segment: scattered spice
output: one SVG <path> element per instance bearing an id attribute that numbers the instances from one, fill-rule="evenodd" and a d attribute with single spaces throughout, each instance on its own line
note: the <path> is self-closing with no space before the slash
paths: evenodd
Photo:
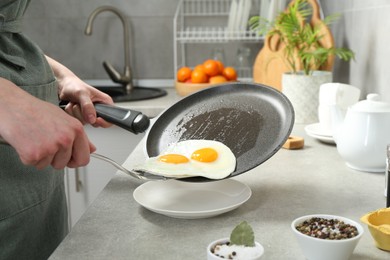
<path id="1" fill-rule="evenodd" d="M 235 245 L 231 245 L 230 241 L 225 243 L 221 244 L 217 244 L 213 247 L 211 248 L 211 252 L 215 255 L 223 259 L 228 259 L 230 260 L 237 259 L 239 256 L 237 252 L 238 251 L 231 251 L 231 253 L 227 254 L 226 253 L 226 248 L 223 247 L 228 246 L 234 246 L 238 247 Z M 237 246 L 240 247 L 245 247 L 243 246 Z"/>
<path id="2" fill-rule="evenodd" d="M 338 240 L 347 239 L 355 237 L 359 234 L 357 229 L 354 225 L 347 224 L 340 220 L 336 219 L 329 219 L 314 217 L 305 221 L 297 226 L 296 225 L 296 229 L 300 232 L 306 235 L 317 238 L 329 240 Z"/>
<path id="3" fill-rule="evenodd" d="M 217 256 L 221 258 L 225 258 L 224 256 L 219 254 L 218 252 L 220 251 L 222 246 L 224 245 L 228 246 L 230 245 L 230 241 L 228 242 L 227 242 L 223 244 L 217 244 L 213 247 L 211 248 L 211 252 Z M 230 254 L 228 259 L 233 259 L 231 255 Z M 235 253 L 234 251 L 233 253 Z"/>

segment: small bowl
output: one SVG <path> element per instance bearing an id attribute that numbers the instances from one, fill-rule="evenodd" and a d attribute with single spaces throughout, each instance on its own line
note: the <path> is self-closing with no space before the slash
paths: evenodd
<path id="1" fill-rule="evenodd" d="M 218 260 L 225 259 L 227 258 L 222 258 L 212 253 L 211 249 L 214 248 L 215 245 L 220 244 L 227 244 L 225 243 L 229 242 L 230 238 L 223 238 L 214 241 L 209 244 L 207 248 L 207 260 Z M 245 260 L 257 260 L 261 259 L 264 253 L 264 248 L 260 243 L 256 242 L 255 243 L 255 248 L 256 246 L 259 250 L 259 253 L 254 257 L 251 258 L 245 257 Z M 244 259 L 242 258 L 234 258 L 237 259 Z"/>
<path id="2" fill-rule="evenodd" d="M 186 96 L 196 92 L 210 87 L 214 87 L 220 85 L 221 83 L 210 84 L 206 83 L 201 83 L 197 84 L 193 83 L 183 83 L 175 81 L 175 88 L 178 95 L 182 96 Z"/>
<path id="3" fill-rule="evenodd" d="M 295 235 L 298 242 L 307 260 L 344 260 L 349 259 L 361 237 L 363 236 L 364 230 L 362 226 L 356 222 L 352 220 L 343 217 L 332 215 L 317 214 L 315 215 L 311 215 L 303 216 L 294 220 L 291 225 L 292 230 Z M 341 240 L 327 240 L 319 238 L 312 237 L 304 234 L 300 232 L 296 229 L 296 226 L 314 217 L 329 219 L 337 219 L 347 224 L 354 225 L 357 229 L 359 234 L 355 237 Z"/>
<path id="4" fill-rule="evenodd" d="M 364 223 L 368 225 L 368 228 L 373 238 L 374 238 L 375 244 L 378 248 L 383 250 L 390 251 L 390 208 L 382 208 L 364 215 L 360 220 Z"/>

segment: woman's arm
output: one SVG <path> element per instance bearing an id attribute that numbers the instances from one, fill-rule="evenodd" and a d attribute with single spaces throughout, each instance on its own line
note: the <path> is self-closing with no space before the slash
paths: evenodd
<path id="1" fill-rule="evenodd" d="M 57 106 L 45 101 L 40 100 L 21 89 L 13 83 L 0 77 L 0 136 L 6 140 L 17 152 L 22 162 L 27 165 L 32 165 L 40 169 L 50 165 L 57 169 L 61 169 L 66 166 L 71 167 L 77 167 L 86 165 L 89 162 L 90 154 L 96 150 L 95 146 L 89 142 L 88 138 L 80 121 L 73 117 L 65 113 Z"/>
<path id="2" fill-rule="evenodd" d="M 58 82 L 60 100 L 70 101 L 65 110 L 70 114 L 77 118 L 82 122 L 91 124 L 95 126 L 107 127 L 112 125 L 100 118 L 96 118 L 96 112 L 93 105 L 96 102 L 109 104 L 113 104 L 111 97 L 87 84 L 79 78 L 70 70 L 63 65 L 46 55 L 46 58 L 54 73 Z"/>

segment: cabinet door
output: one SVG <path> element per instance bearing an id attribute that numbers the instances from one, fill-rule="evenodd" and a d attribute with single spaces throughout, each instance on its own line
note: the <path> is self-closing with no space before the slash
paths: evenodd
<path id="1" fill-rule="evenodd" d="M 67 197 L 69 226 L 72 228 L 77 221 L 85 211 L 89 204 L 88 195 L 86 191 L 86 185 L 85 187 L 86 182 L 85 178 L 86 176 L 82 168 L 78 168 L 74 169 L 67 168 L 65 172 L 65 182 Z"/>
<path id="2" fill-rule="evenodd" d="M 90 162 L 86 167 L 82 167 L 75 169 L 67 169 L 66 176 L 69 210 L 70 224 L 71 228 L 78 220 L 88 207 L 103 189 L 117 171 L 112 165 L 108 163 L 92 157 Z M 121 164 L 123 163 L 143 137 L 145 134 L 140 134 L 136 135 L 131 133 L 116 126 L 107 129 L 99 128 L 94 128 L 90 126 L 86 126 L 86 131 L 90 140 L 97 148 L 96 153 L 98 153 L 111 158 Z"/>

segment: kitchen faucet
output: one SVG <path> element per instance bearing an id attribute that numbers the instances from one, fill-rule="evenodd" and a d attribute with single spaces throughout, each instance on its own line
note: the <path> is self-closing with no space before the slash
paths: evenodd
<path id="1" fill-rule="evenodd" d="M 128 24 L 125 17 L 121 11 L 114 7 L 108 6 L 102 6 L 95 9 L 89 16 L 85 30 L 86 35 L 92 35 L 92 28 L 93 22 L 97 15 L 102 12 L 106 11 L 110 11 L 117 15 L 120 19 L 123 25 L 124 41 L 124 59 L 125 64 L 124 73 L 120 74 L 109 62 L 105 61 L 103 63 L 104 68 L 110 77 L 114 82 L 119 83 L 123 85 L 125 89 L 125 93 L 129 94 L 133 90 L 132 79 L 132 75 L 130 66 L 129 51 L 129 29 Z"/>

